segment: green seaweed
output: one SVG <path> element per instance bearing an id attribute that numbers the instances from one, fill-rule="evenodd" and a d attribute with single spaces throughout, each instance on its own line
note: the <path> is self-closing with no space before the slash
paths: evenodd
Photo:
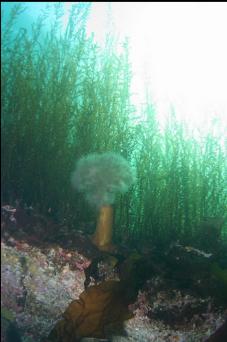
<path id="1" fill-rule="evenodd" d="M 131 98 L 131 80 L 133 76 L 131 68 L 129 43 L 127 39 L 119 53 L 113 36 L 107 36 L 105 47 L 98 46 L 93 37 L 86 36 L 86 23 L 90 8 L 90 3 L 77 3 L 72 9 L 67 29 L 63 34 L 59 23 L 62 15 L 60 6 L 56 5 L 55 18 L 52 25 L 47 32 L 42 32 L 45 22 L 53 13 L 46 12 L 34 25 L 31 33 L 25 30 L 16 30 L 15 23 L 21 12 L 20 6 L 15 6 L 8 21 L 4 20 L 2 24 L 1 103 L 1 137 L 2 184 L 1 195 L 2 201 L 12 203 L 19 199 L 34 207 L 44 214 L 50 209 L 58 221 L 65 221 L 68 227 L 81 229 L 81 225 L 95 219 L 95 213 L 86 205 L 81 194 L 75 192 L 71 185 L 70 179 L 76 160 L 90 153 L 117 152 L 128 160 L 137 171 L 137 180 L 128 193 L 117 197 L 114 236 L 115 240 L 127 244 L 132 243 L 162 246 L 178 241 L 203 248 L 204 227 L 202 223 L 205 218 L 226 217 L 227 198 L 226 193 L 227 155 L 227 145 L 222 143 L 224 136 L 219 124 L 220 135 L 211 131 L 204 136 L 198 138 L 188 133 L 187 128 L 177 120 L 173 111 L 164 130 L 160 129 L 155 109 L 148 97 L 141 108 L 135 108 Z M 207 250 L 209 250 L 209 238 L 214 250 L 227 241 L 227 226 L 225 220 L 214 245 L 212 234 L 206 236 Z M 143 114 L 148 119 L 144 122 L 134 124 L 131 118 Z"/>
<path id="2" fill-rule="evenodd" d="M 227 291 L 227 269 L 224 269 L 220 267 L 217 263 L 212 263 L 211 268 L 211 274 L 215 276 L 217 279 L 223 283 L 223 285 L 225 285 Z"/>

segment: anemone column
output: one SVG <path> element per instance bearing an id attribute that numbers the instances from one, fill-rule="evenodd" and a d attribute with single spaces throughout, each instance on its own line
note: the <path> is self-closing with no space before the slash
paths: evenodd
<path id="1" fill-rule="evenodd" d="M 110 205 L 105 205 L 107 206 L 102 206 L 99 211 L 96 228 L 96 230 L 93 236 L 92 237 L 92 242 L 101 250 L 107 250 L 111 249 L 112 245 L 111 246 L 112 236 L 113 216 L 113 207 Z"/>

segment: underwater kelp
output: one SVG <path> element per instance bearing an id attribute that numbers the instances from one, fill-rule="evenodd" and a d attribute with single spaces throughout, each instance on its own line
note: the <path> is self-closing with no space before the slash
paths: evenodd
<path id="1" fill-rule="evenodd" d="M 227 149 L 221 145 L 222 136 L 214 137 L 210 131 L 204 138 L 196 139 L 187 129 L 183 123 L 178 122 L 174 113 L 171 114 L 164 131 L 160 131 L 154 107 L 148 103 L 146 110 L 148 117 L 146 124 L 138 128 L 137 133 L 141 135 L 140 146 L 136 154 L 136 160 L 138 181 L 135 185 L 135 193 L 138 194 L 135 203 L 136 218 L 133 224 L 138 235 L 149 236 L 154 243 L 175 241 L 177 237 L 185 242 L 196 244 L 207 249 L 216 239 L 216 243 L 221 240 L 221 233 L 226 235 L 226 208 L 227 202 L 226 191 Z M 142 197 L 144 201 L 143 205 L 139 205 Z M 204 222 L 208 222 L 204 230 Z M 210 229 L 206 229 L 209 224 Z"/>
<path id="2" fill-rule="evenodd" d="M 3 193 L 3 198 L 16 197 L 34 205 L 39 204 L 41 212 L 51 207 L 53 211 L 62 216 L 71 201 L 75 209 L 79 205 L 71 188 L 70 177 L 76 159 L 86 153 L 110 150 L 123 151 L 124 156 L 129 151 L 127 114 L 128 116 L 127 100 L 130 72 L 125 59 L 127 54 L 117 56 L 113 50 L 111 39 L 107 39 L 106 46 L 103 52 L 93 41 L 93 37 L 87 38 L 85 30 L 86 19 L 89 12 L 88 4 L 73 6 L 68 26 L 64 34 L 60 34 L 59 19 L 61 7 L 56 13 L 56 19 L 49 31 L 45 34 L 41 29 L 45 18 L 41 17 L 35 26 L 32 34 L 22 30 L 15 34 L 12 27 L 10 31 L 7 24 L 3 24 L 2 77 L 2 162 L 4 166 L 2 175 Z M 16 21 L 17 6 L 12 14 Z M 76 212 L 72 207 L 70 212 Z M 73 25 L 76 19 L 77 25 Z"/>
<path id="3" fill-rule="evenodd" d="M 215 237 L 217 243 L 215 249 L 223 241 L 227 241 L 227 231 L 226 220 L 221 225 L 215 223 L 215 219 L 226 219 L 227 198 L 226 194 L 227 154 L 227 147 L 219 142 L 223 137 L 210 134 L 200 139 L 188 135 L 186 129 L 172 114 L 163 132 L 160 129 L 155 109 L 149 101 L 137 111 L 143 111 L 147 118 L 145 122 L 134 124 L 131 119 L 135 110 L 130 98 L 130 85 L 132 73 L 129 61 L 129 49 L 127 40 L 121 53 L 117 53 L 113 37 L 107 36 L 105 48 L 98 47 L 92 36 L 86 36 L 86 23 L 90 7 L 90 3 L 79 3 L 72 6 L 69 23 L 65 31 L 61 31 L 62 4 L 55 4 L 55 14 L 47 10 L 33 26 L 31 33 L 23 29 L 15 30 L 15 25 L 21 9 L 17 4 L 8 20 L 2 23 L 1 103 L 2 115 L 1 121 L 2 143 L 2 202 L 12 202 L 19 199 L 37 208 L 43 213 L 51 211 L 58 221 L 65 221 L 69 227 L 80 227 L 82 223 L 94 220 L 94 215 L 83 200 L 82 196 L 74 191 L 69 180 L 76 161 L 90 153 L 116 152 L 126 158 L 137 169 L 137 181 L 124 196 L 117 196 L 116 201 L 115 230 L 115 239 L 127 243 L 137 239 L 139 246 L 144 240 L 149 245 L 165 245 L 177 240 L 203 247 L 205 235 L 207 250 Z M 52 26 L 44 31 L 45 23 L 50 16 L 54 18 Z M 207 229 L 204 223 L 210 220 L 211 229 Z"/>

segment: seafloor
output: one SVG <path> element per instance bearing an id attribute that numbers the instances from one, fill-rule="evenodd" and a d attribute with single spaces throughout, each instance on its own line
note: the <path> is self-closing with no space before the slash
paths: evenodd
<path id="1" fill-rule="evenodd" d="M 63 342 L 90 341 L 177 342 L 225 341 L 226 332 L 219 333 L 227 317 L 226 298 L 222 293 L 226 291 L 226 286 L 217 286 L 215 278 L 208 277 L 207 266 L 207 255 L 195 249 L 178 245 L 173 246 L 165 253 L 146 247 L 136 251 L 128 246 L 119 246 L 116 254 L 101 253 L 92 245 L 88 236 L 79 229 L 70 230 L 63 224 L 54 223 L 52 219 L 36 214 L 33 209 L 14 208 L 6 205 L 2 209 L 1 221 L 2 251 L 1 286 L 2 296 L 1 341 L 12 342 L 26 341 L 31 342 L 48 341 Z"/>

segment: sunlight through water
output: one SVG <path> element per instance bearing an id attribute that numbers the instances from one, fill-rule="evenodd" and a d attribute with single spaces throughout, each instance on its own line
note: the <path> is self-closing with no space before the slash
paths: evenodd
<path id="1" fill-rule="evenodd" d="M 88 32 L 94 32 L 96 39 L 101 43 L 104 39 L 105 33 L 111 29 L 120 40 L 128 35 L 130 42 L 130 53 L 133 75 L 132 90 L 134 103 L 138 104 L 144 102 L 145 87 L 148 87 L 154 104 L 161 122 L 170 113 L 171 107 L 174 107 L 177 116 L 185 120 L 188 125 L 199 127 L 205 127 L 208 123 L 210 117 L 214 117 L 222 123 L 227 124 L 227 46 L 226 42 L 227 38 L 227 3 L 160 3 L 154 2 L 112 3 L 94 3 L 88 26 Z M 111 14 L 111 21 L 107 16 Z"/>
<path id="2" fill-rule="evenodd" d="M 136 116 L 141 120 L 145 119 L 141 113 L 140 105 L 146 102 L 145 94 L 148 90 L 161 125 L 165 123 L 167 117 L 173 108 L 178 117 L 186 122 L 189 127 L 207 130 L 213 122 L 227 128 L 227 19 L 227 3 L 215 2 L 198 3 L 194 2 L 184 3 L 173 2 L 169 3 L 165 2 L 91 2 L 91 10 L 87 25 L 87 35 L 93 33 L 98 44 L 103 45 L 108 32 L 112 33 L 118 43 L 118 47 L 123 45 L 125 37 L 129 37 L 129 54 L 133 75 L 131 87 L 132 99 L 137 108 Z M 26 26 L 38 17 L 41 9 L 56 3 L 44 2 L 22 2 L 28 9 L 22 23 Z M 74 2 L 63 2 L 64 12 L 62 29 L 65 29 L 68 20 L 70 9 Z M 15 3 L 5 3 L 9 7 Z"/>

